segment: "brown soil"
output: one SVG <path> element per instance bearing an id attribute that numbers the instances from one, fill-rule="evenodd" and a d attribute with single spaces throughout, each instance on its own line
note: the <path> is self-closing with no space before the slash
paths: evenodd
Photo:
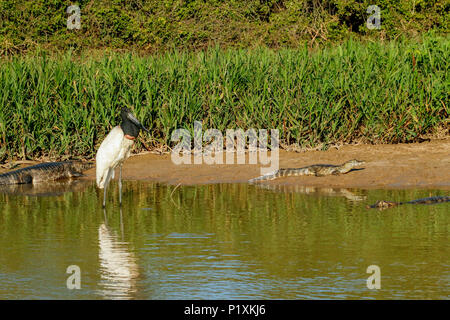
<path id="1" fill-rule="evenodd" d="M 450 138 L 420 143 L 385 145 L 348 145 L 324 151 L 288 152 L 280 150 L 279 167 L 301 167 L 317 163 L 339 164 L 351 159 L 365 160 L 366 164 L 359 170 L 352 171 L 347 174 L 338 176 L 316 177 L 305 176 L 281 178 L 262 183 L 280 185 L 297 185 L 321 187 L 348 188 L 431 188 L 450 189 Z M 239 183 L 245 183 L 250 179 L 260 175 L 260 164 L 254 165 L 245 164 L 223 165 L 192 164 L 175 165 L 171 160 L 171 154 L 159 155 L 148 153 L 133 156 L 126 161 L 123 167 L 123 180 L 137 180 L 176 184 Z M 95 168 L 86 172 L 86 179 L 95 179 Z"/>
<path id="2" fill-rule="evenodd" d="M 325 151 L 290 152 L 280 151 L 279 167 L 301 167 L 317 163 L 338 164 L 354 158 L 367 161 L 363 166 L 363 170 L 356 170 L 340 176 L 314 177 L 290 177 L 264 182 L 268 184 L 299 185 L 322 187 L 353 188 L 399 188 L 412 187 L 429 188 L 434 187 L 450 189 L 450 139 L 419 143 L 388 145 L 349 145 Z M 208 165 L 204 164 L 178 165 L 172 163 L 170 154 L 163 155 L 147 154 L 133 156 L 126 161 L 123 168 L 124 179 L 160 182 L 171 184 L 241 183 L 245 183 L 250 179 L 260 175 L 260 165 L 239 164 L 229 165 Z M 95 170 L 91 170 L 86 173 L 94 179 Z"/>

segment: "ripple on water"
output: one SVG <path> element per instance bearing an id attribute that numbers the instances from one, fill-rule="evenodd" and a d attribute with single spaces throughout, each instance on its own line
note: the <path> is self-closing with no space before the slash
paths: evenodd
<path id="1" fill-rule="evenodd" d="M 447 298 L 450 273 L 447 255 L 448 247 L 449 203 L 434 205 L 407 205 L 383 211 L 365 209 L 366 205 L 381 200 L 402 201 L 438 195 L 448 195 L 446 190 L 355 190 L 351 189 L 262 187 L 239 184 L 178 187 L 173 193 L 173 187 L 141 182 L 125 182 L 122 209 L 118 205 L 118 186 L 113 182 L 107 208 L 103 211 L 100 204 L 102 195 L 90 181 L 80 186 L 57 186 L 59 195 L 49 195 L 51 189 L 13 191 L 0 194 L 0 298 L 135 299 L 340 299 L 356 298 L 375 299 Z M 82 273 L 82 290 L 68 290 L 65 285 L 68 275 L 65 271 L 69 265 L 78 265 Z M 382 290 L 369 290 L 366 286 L 368 265 L 379 265 L 382 276 Z"/>

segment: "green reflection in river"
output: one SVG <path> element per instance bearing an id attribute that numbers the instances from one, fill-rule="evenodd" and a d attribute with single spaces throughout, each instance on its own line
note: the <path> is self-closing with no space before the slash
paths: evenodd
<path id="1" fill-rule="evenodd" d="M 396 201 L 410 200 L 427 196 L 449 194 L 444 190 L 348 190 L 295 187 L 270 187 L 242 184 L 231 184 L 175 187 L 139 182 L 124 182 L 123 209 L 119 210 L 116 184 L 112 184 L 110 196 L 105 212 L 101 207 L 102 192 L 91 182 L 80 181 L 69 185 L 59 184 L 37 188 L 23 187 L 0 192 L 0 299 L 25 298 L 91 299 L 114 298 L 149 299 L 250 299 L 355 298 L 448 298 L 450 271 L 448 261 L 449 203 L 433 205 L 406 205 L 384 211 L 365 209 L 366 205 L 381 199 Z M 66 267 L 77 264 L 81 270 L 81 290 L 69 290 L 66 286 Z M 381 268 L 381 290 L 368 290 L 366 268 L 374 264 Z"/>

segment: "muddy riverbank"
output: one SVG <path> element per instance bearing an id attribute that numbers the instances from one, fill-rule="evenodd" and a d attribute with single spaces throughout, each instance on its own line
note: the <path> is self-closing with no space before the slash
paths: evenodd
<path id="1" fill-rule="evenodd" d="M 279 168 L 301 167 L 317 163 L 339 164 L 350 159 L 357 159 L 367 161 L 360 170 L 356 170 L 344 175 L 323 177 L 292 177 L 282 178 L 264 183 L 275 185 L 297 185 L 321 187 L 352 188 L 437 188 L 450 189 L 450 138 L 420 143 L 385 145 L 348 145 L 323 151 L 290 152 L 281 150 L 279 154 Z M 137 180 L 186 185 L 217 183 L 244 183 L 250 179 L 260 175 L 260 164 L 250 165 L 246 157 L 246 164 L 228 164 L 215 165 L 199 164 L 187 164 L 177 165 L 172 162 L 170 154 L 159 155 L 151 153 L 147 153 L 133 156 L 125 162 L 123 169 L 123 176 L 125 180 Z M 95 179 L 95 168 L 86 172 L 84 179 Z M 8 171 L 2 168 L 2 172 Z"/>
<path id="2" fill-rule="evenodd" d="M 408 188 L 412 187 L 425 188 L 441 188 L 450 189 L 450 139 L 446 139 L 420 143 L 387 145 L 349 145 L 324 151 L 290 152 L 281 150 L 279 154 L 279 164 L 280 168 L 305 166 L 317 163 L 339 164 L 350 159 L 366 160 L 366 164 L 361 167 L 362 170 L 356 170 L 344 175 L 323 177 L 292 177 L 282 178 L 264 183 L 283 185 L 300 185 L 322 187 L 353 188 Z M 260 175 L 260 165 L 240 164 L 206 165 L 208 164 L 175 165 L 171 160 L 171 154 L 159 155 L 149 153 L 134 156 L 127 160 L 123 169 L 124 179 L 154 181 L 171 184 L 178 184 L 241 183 Z M 87 172 L 88 178 L 95 179 L 95 168 Z"/>

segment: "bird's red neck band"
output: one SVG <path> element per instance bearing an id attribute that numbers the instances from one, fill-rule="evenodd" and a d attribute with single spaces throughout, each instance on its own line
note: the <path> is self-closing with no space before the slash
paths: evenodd
<path id="1" fill-rule="evenodd" d="M 136 137 L 125 134 L 125 136 L 124 137 L 129 140 L 135 140 L 136 138 Z"/>

